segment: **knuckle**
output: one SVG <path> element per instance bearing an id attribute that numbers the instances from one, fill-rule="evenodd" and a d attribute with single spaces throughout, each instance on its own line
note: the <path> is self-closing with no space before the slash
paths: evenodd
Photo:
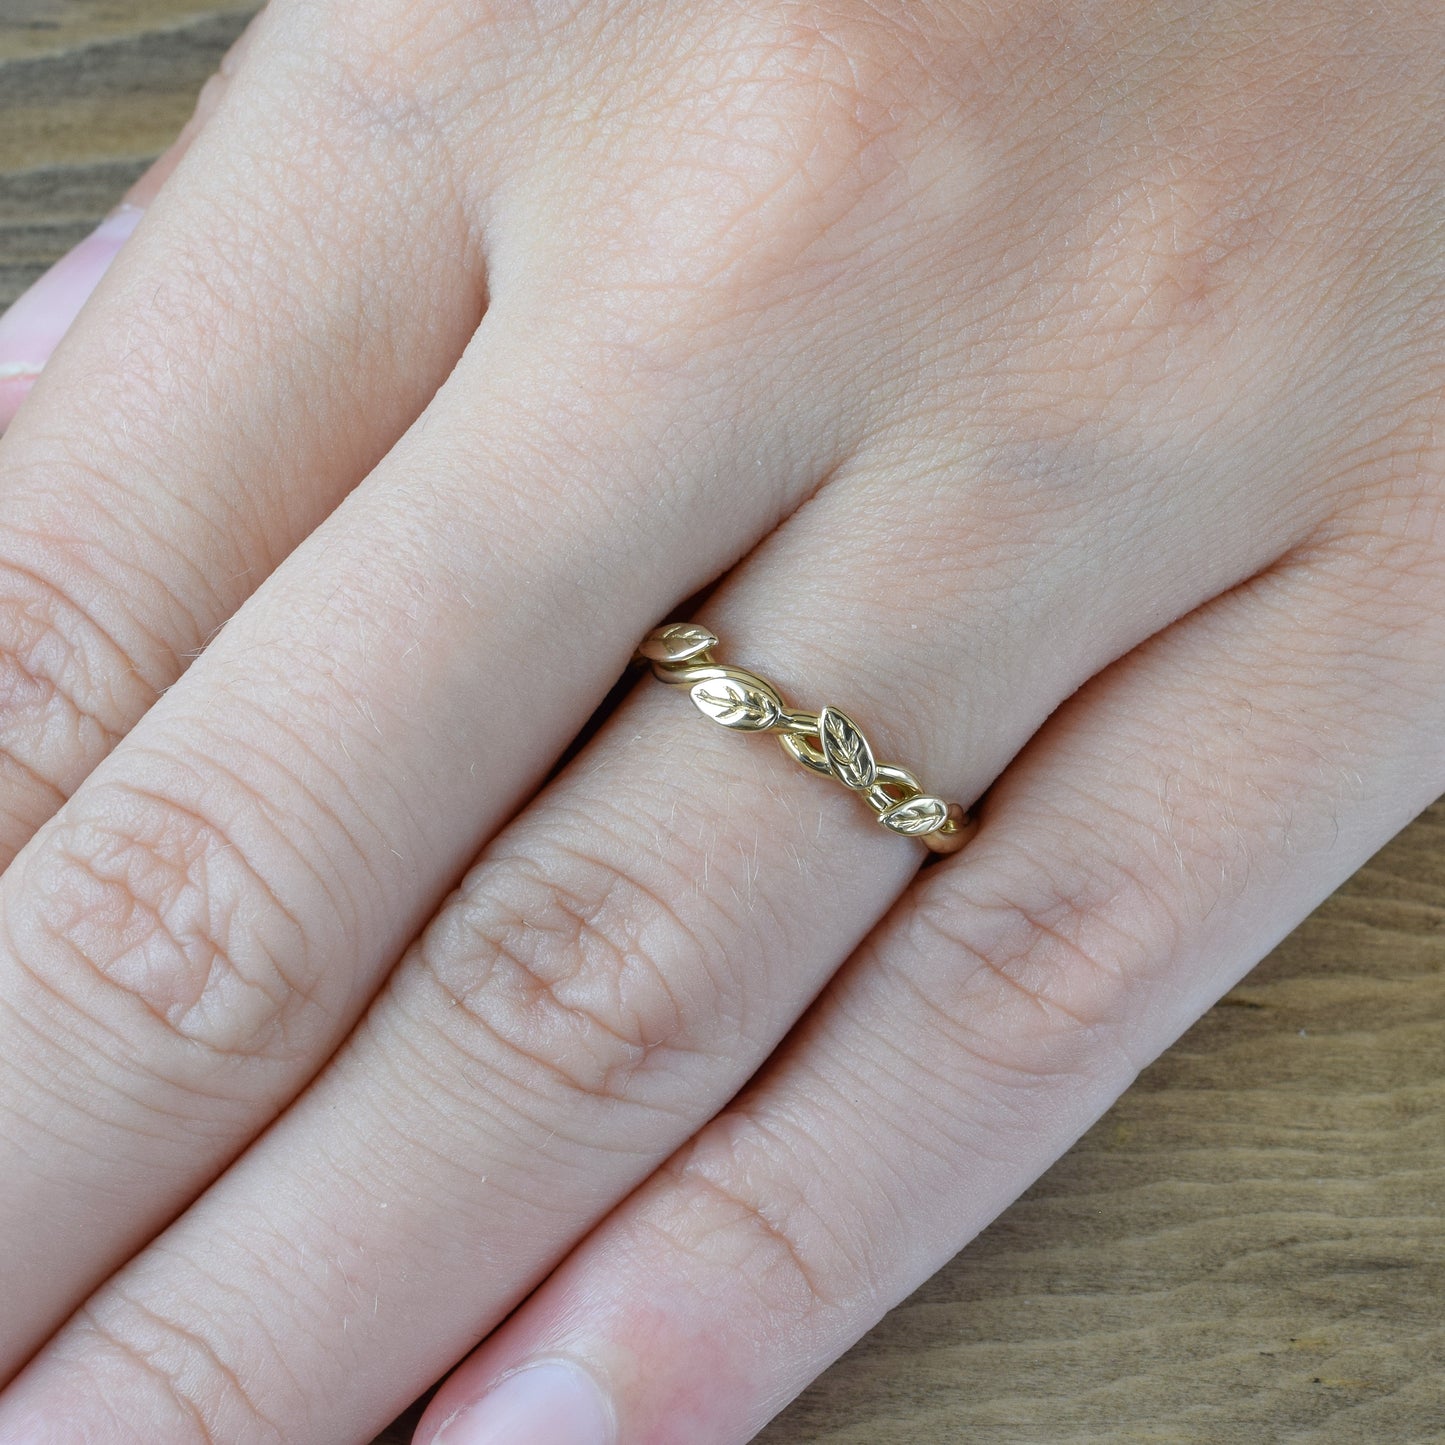
<path id="1" fill-rule="evenodd" d="M 132 1011 L 115 1008 L 117 990 L 182 1045 L 199 1049 L 203 1064 L 220 1056 L 260 1057 L 294 1052 L 299 1014 L 313 1002 L 305 973 L 305 933 L 221 823 L 195 806 L 134 785 L 111 782 L 89 792 L 85 808 L 56 820 L 40 847 L 22 861 L 24 908 L 14 909 L 6 924 L 20 965 L 77 1010 L 114 1028 L 133 1028 Z"/>
<path id="2" fill-rule="evenodd" d="M 102 1386 L 101 1398 L 125 1400 L 125 1417 L 143 1417 L 149 1429 L 119 1433 L 115 1438 L 140 1440 L 162 1438 L 174 1445 L 218 1445 L 235 1439 L 283 1442 L 287 1436 L 260 1408 L 247 1387 L 243 1373 L 226 1362 L 223 1344 L 208 1338 L 206 1333 L 114 1287 L 102 1297 L 81 1308 L 59 1343 L 65 1354 L 83 1365 L 86 1374 Z"/>
<path id="3" fill-rule="evenodd" d="M 812 199 L 822 204 L 835 173 L 856 166 L 893 123 L 884 101 L 898 98 L 889 82 L 897 57 L 881 42 L 892 33 L 888 27 L 862 22 L 843 8 L 792 4 L 741 12 L 725 22 L 722 63 L 703 95 L 721 101 L 725 138 L 736 142 L 744 160 L 755 152 L 764 160 L 759 174 L 764 190 L 796 176 Z"/>
<path id="4" fill-rule="evenodd" d="M 54 580 L 14 559 L 0 559 L 0 752 L 21 776 L 48 794 L 52 808 L 72 792 L 155 696 L 117 641 Z"/>
<path id="5" fill-rule="evenodd" d="M 704 13 L 666 38 L 666 51 L 651 55 L 666 83 L 639 76 L 607 82 L 641 88 L 628 120 L 634 134 L 631 150 L 600 172 L 627 194 L 625 207 L 612 194 L 588 208 L 596 223 L 623 231 L 595 250 L 602 299 L 623 280 L 630 313 L 639 296 L 655 296 L 671 316 L 692 315 L 699 324 L 720 324 L 794 298 L 811 277 L 822 285 L 860 246 L 856 216 L 878 214 L 906 193 L 907 86 L 900 80 L 900 46 L 887 26 L 831 13 L 836 7 L 772 4 Z"/>
<path id="6" fill-rule="evenodd" d="M 1226 167 L 1222 175 L 1191 174 L 1184 177 L 1131 173 L 1080 199 L 1093 208 L 1085 227 L 1090 236 L 1072 281 L 1083 306 L 1061 293 L 1050 308 L 1077 358 L 1116 365 L 1121 358 L 1129 360 L 1131 381 L 1154 381 L 1159 347 L 1188 345 L 1196 362 L 1214 355 L 1221 341 L 1248 315 L 1240 300 L 1270 236 L 1279 228 L 1278 205 L 1265 181 Z"/>
<path id="7" fill-rule="evenodd" d="M 1140 1002 L 1182 945 L 1183 925 L 1178 908 L 1169 902 L 1169 886 L 1111 857 L 1108 842 L 1059 854 L 1017 837 L 956 871 L 953 888 L 926 891 L 906 918 L 903 950 L 879 952 L 883 971 L 901 971 L 935 1026 L 993 1080 L 1011 1087 L 1051 1082 L 1096 1066 L 1101 1054 L 1124 1053 L 1131 1073 L 1143 1065 L 1129 1056 L 1121 1024 L 1138 1013 Z"/>
<path id="8" fill-rule="evenodd" d="M 720 1279 L 724 1288 L 742 1286 L 753 1293 L 767 1317 L 806 1321 L 826 1312 L 844 1312 L 849 1302 L 875 1288 L 868 1241 L 848 1238 L 830 1212 L 809 1195 L 808 1179 L 823 1193 L 836 1186 L 825 1160 L 802 1157 L 783 1136 L 742 1115 L 726 1115 L 660 1168 L 636 1217 L 645 1230 L 660 1235 L 669 1247 L 681 1251 L 707 1279 Z"/>
<path id="9" fill-rule="evenodd" d="M 666 881 L 651 883 L 607 857 L 605 847 L 577 848 L 553 842 L 543 849 L 486 860 L 423 937 L 413 958 L 428 991 L 423 1017 L 435 1021 L 470 1071 L 487 1076 L 499 1069 L 529 1089 L 597 1102 L 634 1101 L 677 1109 L 679 1074 L 727 1028 L 729 998 L 711 962 L 720 952 L 709 931 L 667 901 L 665 887 L 703 903 L 675 858 L 665 865 Z"/>

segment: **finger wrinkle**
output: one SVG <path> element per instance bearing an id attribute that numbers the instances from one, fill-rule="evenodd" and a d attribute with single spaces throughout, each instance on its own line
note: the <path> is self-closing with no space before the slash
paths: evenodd
<path id="1" fill-rule="evenodd" d="M 266 1039 L 302 996 L 291 987 L 281 960 L 302 936 L 299 925 L 212 816 L 141 785 L 112 783 L 105 798 L 119 811 L 54 824 L 43 848 L 29 857 L 22 876 L 32 884 L 32 904 L 22 915 L 28 922 L 16 960 L 31 974 L 55 974 L 60 960 L 42 961 L 57 944 L 67 951 L 70 968 L 81 968 L 103 985 L 105 999 L 116 989 L 135 1000 L 188 1050 L 200 1045 L 210 1057 L 264 1057 Z M 293 941 L 279 953 L 265 945 L 263 932 L 277 927 Z M 267 922 L 260 928 L 246 921 L 250 904 L 259 904 Z"/>
<path id="2" fill-rule="evenodd" d="M 730 1285 L 740 1284 L 762 1302 L 770 1316 L 802 1322 L 815 1320 L 819 1314 L 842 1309 L 845 1299 L 831 1296 L 825 1280 L 775 1203 L 766 1202 L 690 1165 L 666 1165 L 658 1172 L 656 1190 L 628 1224 L 659 1235 L 670 1252 L 681 1251 L 713 1275 L 724 1274 Z"/>
<path id="3" fill-rule="evenodd" d="M 163 1366 L 156 1357 L 157 1346 L 146 1347 L 124 1335 L 117 1326 L 103 1323 L 95 1306 L 85 1306 L 76 1317 L 73 1325 L 82 1339 L 88 1336 L 113 1350 L 125 1364 L 127 1371 L 138 1373 L 151 1382 L 191 1427 L 190 1445 L 224 1445 L 224 1437 L 216 1432 L 211 1421 L 219 1418 L 220 1406 L 204 1408 L 193 1385 L 182 1386 L 181 1374 Z M 280 1443 L 286 1437 L 251 1403 L 237 1374 L 223 1362 L 210 1343 L 194 1331 L 162 1315 L 129 1295 L 113 1288 L 106 1300 L 107 1311 L 124 1310 L 150 1327 L 163 1340 L 179 1346 L 184 1354 L 200 1359 L 205 1377 L 218 1383 L 221 1389 L 242 1402 L 247 1421 L 265 1423 L 271 1438 Z M 105 1380 L 105 1395 L 113 1395 L 116 1382 Z M 193 1372 L 187 1369 L 185 1373 L 189 1380 Z M 138 1434 L 135 1445 L 142 1445 Z"/>

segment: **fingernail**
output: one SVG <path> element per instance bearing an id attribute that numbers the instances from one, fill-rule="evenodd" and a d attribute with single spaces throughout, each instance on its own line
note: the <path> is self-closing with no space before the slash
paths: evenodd
<path id="1" fill-rule="evenodd" d="M 0 318 L 0 428 L 7 424 L 54 350 L 143 214 L 140 208 L 124 203 L 109 215 L 94 232 L 47 270 Z"/>
<path id="2" fill-rule="evenodd" d="M 615 1445 L 615 1427 L 611 1408 L 592 1376 L 571 1362 L 557 1360 L 530 1365 L 506 1377 L 478 1401 L 449 1418 L 430 1445 Z"/>

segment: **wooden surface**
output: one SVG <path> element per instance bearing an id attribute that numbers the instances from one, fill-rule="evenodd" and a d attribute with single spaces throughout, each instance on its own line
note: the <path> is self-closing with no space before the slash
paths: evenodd
<path id="1" fill-rule="evenodd" d="M 1438 804 L 1353 879 L 1146 1074 L 1095 1129 L 993 1227 L 863 1340 L 763 1434 L 766 1445 L 1029 1445 L 1083 1442 L 1445 1442 L 1445 808 Z M 93 224 L 183 122 L 193 95 L 245 18 L 244 10 L 202 10 L 184 0 L 0 0 L 0 304 L 8 300 Z"/>

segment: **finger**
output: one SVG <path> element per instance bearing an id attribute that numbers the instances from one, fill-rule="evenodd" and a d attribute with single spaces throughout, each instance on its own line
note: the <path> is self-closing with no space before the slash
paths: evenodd
<path id="1" fill-rule="evenodd" d="M 114 211 L 104 219 L 96 231 L 54 264 L 0 316 L 0 434 L 5 431 L 57 346 L 144 213 L 218 105 L 220 96 L 255 30 L 255 16 L 223 56 L 219 69 L 201 88 L 193 112 L 174 141 L 132 185 Z"/>
<path id="2" fill-rule="evenodd" d="M 279 560 L 327 514 L 412 421 L 455 362 L 481 315 L 483 278 L 472 215 L 434 176 L 445 161 L 406 153 L 393 130 L 369 122 L 345 92 L 343 60 L 304 29 L 316 11 L 293 5 L 261 13 L 241 51 L 203 96 L 199 121 L 160 167 L 174 171 L 162 189 L 153 175 L 130 204 L 50 279 L 74 302 L 135 227 L 0 444 L 0 860 L 3 864 L 111 748 Z M 7 324 L 28 332 L 61 325 L 63 308 L 43 284 Z M 329 146 L 346 164 L 320 164 L 316 152 Z"/>
<path id="3" fill-rule="evenodd" d="M 517 807 L 623 671 L 634 644 L 658 614 L 711 579 L 830 472 L 854 425 L 840 387 L 818 389 L 806 417 L 762 367 L 738 396 L 739 423 L 720 451 L 718 423 L 697 407 L 713 368 L 731 364 L 702 349 L 663 386 L 638 375 L 632 343 L 614 346 L 607 318 L 580 321 L 504 287 L 462 362 L 409 434 L 241 611 L 0 878 L 0 1006 L 8 1016 L 7 1047 L 0 1055 L 0 1234 L 28 1244 L 0 1261 L 0 1361 L 19 1359 L 93 1284 L 177 1211 L 290 1098 L 341 1040 L 375 987 L 483 840 Z M 664 492 L 655 477 L 663 437 L 671 472 Z"/>
<path id="4" fill-rule="evenodd" d="M 643 689 L 609 722 L 586 753 L 491 845 L 324 1076 L 202 1202 L 100 1293 L 31 1371 L 19 1398 L 83 1436 L 102 1407 L 117 1445 L 164 1419 L 186 1440 L 198 1414 L 212 1434 L 236 1442 L 265 1439 L 266 1421 L 284 1419 L 294 1440 L 349 1440 L 377 1427 L 520 1299 L 573 1242 L 732 1095 L 901 890 L 919 861 L 917 848 L 880 830 L 857 800 L 806 776 L 776 750 L 708 731 L 662 689 Z M 1098 599 L 1078 611 L 1059 648 L 1075 672 L 1039 668 L 1026 649 L 1041 616 L 1060 615 L 1077 578 L 1054 564 L 1080 544 L 1068 527 L 1024 558 L 1012 547 L 982 576 L 987 524 L 968 519 L 973 554 L 941 534 L 938 514 L 891 519 L 878 498 L 898 491 L 843 478 L 777 531 L 709 602 L 724 637 L 752 638 L 789 697 L 846 698 L 858 717 L 887 717 L 888 758 L 976 793 L 1081 676 L 1155 626 L 1160 603 L 1139 589 L 1112 629 L 1093 625 Z M 1006 683 L 978 689 L 963 659 L 1013 654 L 1027 661 Z M 898 573 L 833 547 L 833 538 L 868 534 L 877 555 L 911 557 L 902 596 Z M 993 612 L 959 605 L 964 571 L 999 604 Z M 1160 570 L 1191 587 L 1221 582 L 1160 559 Z M 454 1287 L 459 1277 L 485 1281 L 483 1304 Z M 1198 549 L 1209 525 L 1177 544 Z"/>
<path id="5" fill-rule="evenodd" d="M 874 383 L 862 400 L 841 370 L 819 377 L 795 344 L 757 351 L 762 310 L 729 302 L 711 265 L 694 286 L 642 284 L 659 262 L 644 201 L 617 208 L 641 234 L 599 232 L 585 253 L 644 273 L 622 303 L 596 271 L 593 304 L 581 306 L 569 254 L 551 272 L 522 261 L 555 231 L 550 213 L 513 196 L 487 234 L 493 291 L 486 321 L 419 422 L 221 633 L 0 879 L 7 947 L 0 951 L 0 1004 L 10 1023 L 0 1062 L 0 1231 L 27 1244 L 1 1261 L 0 1369 L 24 1356 L 92 1286 L 179 1210 L 294 1094 L 341 1040 L 384 974 L 480 845 L 537 783 L 622 671 L 639 635 L 662 613 L 740 556 L 856 448 L 867 409 L 891 405 L 905 372 L 878 318 L 887 300 L 838 290 L 865 331 L 853 349 Z M 788 215 L 798 244 L 829 243 L 834 192 L 821 196 L 790 154 L 767 147 L 741 178 Z M 701 192 L 688 217 L 733 243 L 737 187 Z M 756 293 L 779 261 L 742 235 L 727 281 Z M 175 176 L 193 169 L 227 117 L 224 103 Z M 67 342 L 16 428 L 32 428 Z M 710 135 L 699 125 L 700 167 L 714 165 Z"/>
<path id="6" fill-rule="evenodd" d="M 1353 536 L 1299 556 L 1181 622 L 1113 667 L 1053 719 L 991 793 L 981 833 L 963 854 L 924 874 L 745 1092 L 610 1217 L 438 1393 L 416 1434 L 418 1445 L 495 1445 L 556 1439 L 583 1445 L 671 1441 L 739 1445 L 1011 1201 L 1088 1127 L 1137 1074 L 1304 914 L 1445 787 L 1440 725 L 1445 699 L 1438 544 Z"/>
<path id="7" fill-rule="evenodd" d="M 0 1003 L 11 1023 L 0 1065 L 0 1228 L 27 1245 L 1 1262 L 0 1366 L 23 1357 L 92 1286 L 176 1213 L 294 1094 L 339 1043 L 383 975 L 482 842 L 527 795 L 619 675 L 638 637 L 671 606 L 717 576 L 854 452 L 873 412 L 894 406 L 911 373 L 881 320 L 891 301 L 827 258 L 853 254 L 834 224 L 842 186 L 817 187 L 813 153 L 834 128 L 811 91 L 763 86 L 758 103 L 791 105 L 782 130 L 804 149 L 745 140 L 735 185 L 695 185 L 716 169 L 716 95 L 702 94 L 700 123 L 679 126 L 676 99 L 665 97 L 667 161 L 696 186 L 682 210 L 698 231 L 681 260 L 656 242 L 651 209 L 677 202 L 644 164 L 618 235 L 594 219 L 582 265 L 556 245 L 555 213 L 514 190 L 488 226 L 490 309 L 468 350 L 415 427 L 217 637 L 0 880 L 8 947 L 0 953 Z M 849 354 L 871 379 L 862 397 L 850 367 L 821 372 L 790 330 L 797 302 L 761 303 L 792 246 L 839 274 L 835 300 L 860 329 Z M 784 238 L 760 249 L 753 226 L 778 211 L 788 222 Z M 192 170 L 227 116 L 224 104 L 175 177 Z M 33 425 L 66 343 L 17 428 Z M 658 284 L 658 266 L 676 265 L 678 284 Z M 781 332 L 777 347 L 758 344 L 769 325 Z M 553 269 L 523 261 L 540 247 Z"/>

